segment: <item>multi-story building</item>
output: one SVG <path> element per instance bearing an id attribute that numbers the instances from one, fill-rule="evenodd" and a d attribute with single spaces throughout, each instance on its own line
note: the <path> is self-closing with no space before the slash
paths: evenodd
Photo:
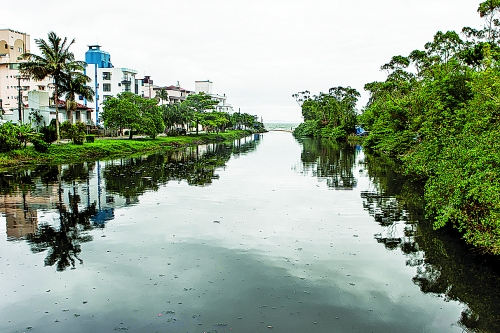
<path id="1" fill-rule="evenodd" d="M 96 124 L 100 124 L 99 115 L 102 109 L 102 103 L 107 97 L 114 96 L 123 92 L 130 92 L 138 94 L 138 81 L 136 78 L 137 71 L 129 68 L 116 68 L 112 65 L 110 55 L 108 52 L 101 50 L 99 45 L 89 45 L 89 49 L 85 55 L 85 60 L 87 64 L 85 73 L 92 79 L 88 86 L 93 87 L 95 92 L 94 101 L 92 102 L 81 99 L 87 107 L 95 109 L 96 111 L 94 120 Z"/>
<path id="2" fill-rule="evenodd" d="M 204 81 L 195 81 L 195 92 L 198 93 L 202 92 L 212 97 L 212 99 L 216 100 L 220 103 L 215 106 L 216 111 L 225 112 L 232 114 L 234 112 L 233 108 L 231 104 L 227 103 L 227 99 L 226 95 L 220 95 L 212 93 L 212 88 L 213 82 L 207 80 Z"/>
<path id="3" fill-rule="evenodd" d="M 53 90 L 52 79 L 49 77 L 41 81 L 36 81 L 31 78 L 19 75 L 19 64 L 23 62 L 22 55 L 30 52 L 30 35 L 25 33 L 8 29 L 0 29 L 0 103 L 2 118 L 5 120 L 28 122 L 30 110 L 28 109 L 30 103 L 28 96 L 28 91 L 47 91 L 51 94 Z"/>
<path id="4" fill-rule="evenodd" d="M 181 87 L 179 83 L 178 82 L 176 86 L 172 85 L 163 87 L 155 86 L 153 87 L 154 95 L 155 96 L 156 96 L 156 92 L 162 89 L 165 89 L 168 95 L 168 100 L 164 101 L 159 101 L 160 104 L 170 104 L 179 103 L 185 100 L 186 100 L 187 96 L 194 93 L 193 91 L 190 91 Z"/>

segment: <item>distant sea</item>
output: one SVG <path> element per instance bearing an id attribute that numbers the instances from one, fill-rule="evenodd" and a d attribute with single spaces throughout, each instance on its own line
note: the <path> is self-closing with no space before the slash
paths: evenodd
<path id="1" fill-rule="evenodd" d="M 268 130 L 294 130 L 300 123 L 296 122 L 298 123 L 264 123 L 265 128 Z"/>

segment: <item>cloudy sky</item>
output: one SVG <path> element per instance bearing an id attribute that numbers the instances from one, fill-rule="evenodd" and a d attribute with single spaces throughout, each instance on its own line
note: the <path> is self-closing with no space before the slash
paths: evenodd
<path id="1" fill-rule="evenodd" d="M 180 83 L 183 88 L 194 90 L 194 80 L 212 80 L 214 93 L 225 94 L 235 110 L 259 115 L 266 122 L 301 122 L 300 109 L 291 95 L 299 91 L 308 90 L 315 94 L 335 86 L 352 86 L 363 94 L 357 108 L 362 109 L 368 97 L 363 88 L 365 83 L 384 79 L 384 73 L 378 69 L 394 55 L 408 55 L 413 49 L 422 49 L 437 31 L 460 30 L 463 26 L 480 27 L 483 23 L 476 11 L 480 0 L 277 0 L 184 0 L 180 1 L 162 0 L 137 1 L 123 0 L 47 0 L 43 1 L 17 0 L 1 7 L 0 28 L 7 28 L 27 33 L 32 37 L 32 52 L 37 52 L 34 42 L 34 38 L 46 38 L 48 31 L 55 31 L 58 35 L 77 39 L 71 50 L 82 61 L 88 45 L 97 43 L 110 53 L 114 66 L 136 69 L 139 76 L 150 75 L 157 85 L 167 85 Z"/>

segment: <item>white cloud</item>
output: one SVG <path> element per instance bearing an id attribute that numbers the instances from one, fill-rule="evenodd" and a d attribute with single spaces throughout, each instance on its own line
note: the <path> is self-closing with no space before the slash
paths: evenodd
<path id="1" fill-rule="evenodd" d="M 140 1 L 66 1 L 48 0 L 41 2 L 18 0 L 15 6 L 3 6 L 0 27 L 26 32 L 32 36 L 32 51 L 35 52 L 34 38 L 44 38 L 51 29 L 61 36 L 76 38 L 76 45 L 71 49 L 82 60 L 88 45 L 98 43 L 110 53 L 114 66 L 137 69 L 140 75 L 151 75 L 157 85 L 170 85 L 179 81 L 186 89 L 194 89 L 194 81 L 209 79 L 214 82 L 214 91 L 226 95 L 235 108 L 262 116 L 265 121 L 301 121 L 300 109 L 291 96 L 295 92 L 307 89 L 314 93 L 325 91 L 334 86 L 351 86 L 362 92 L 364 83 L 384 79 L 378 68 L 394 55 L 406 55 L 414 49 L 421 48 L 438 31 L 459 30 L 464 26 L 479 27 L 482 22 L 476 12 L 479 1 L 433 0 L 356 0 L 352 1 L 324 0 L 256 0 L 252 1 L 230 0 Z M 366 102 L 367 97 L 364 93 L 359 108 Z"/>

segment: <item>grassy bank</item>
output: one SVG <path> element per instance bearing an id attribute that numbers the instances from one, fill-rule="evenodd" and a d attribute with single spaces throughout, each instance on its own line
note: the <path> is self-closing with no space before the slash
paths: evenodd
<path id="1" fill-rule="evenodd" d="M 145 153 L 165 149 L 174 149 L 213 142 L 231 141 L 252 134 L 248 131 L 238 130 L 240 131 L 227 131 L 223 133 L 215 134 L 205 134 L 170 137 L 157 137 L 156 139 L 142 138 L 130 140 L 126 139 L 105 138 L 96 140 L 94 143 L 85 143 L 82 145 L 76 145 L 71 143 L 61 144 L 52 144 L 46 153 L 37 152 L 32 146 L 6 153 L 0 153 L 0 169 L 23 165 L 44 164 L 56 164 L 77 162 L 126 156 L 138 153 Z"/>

